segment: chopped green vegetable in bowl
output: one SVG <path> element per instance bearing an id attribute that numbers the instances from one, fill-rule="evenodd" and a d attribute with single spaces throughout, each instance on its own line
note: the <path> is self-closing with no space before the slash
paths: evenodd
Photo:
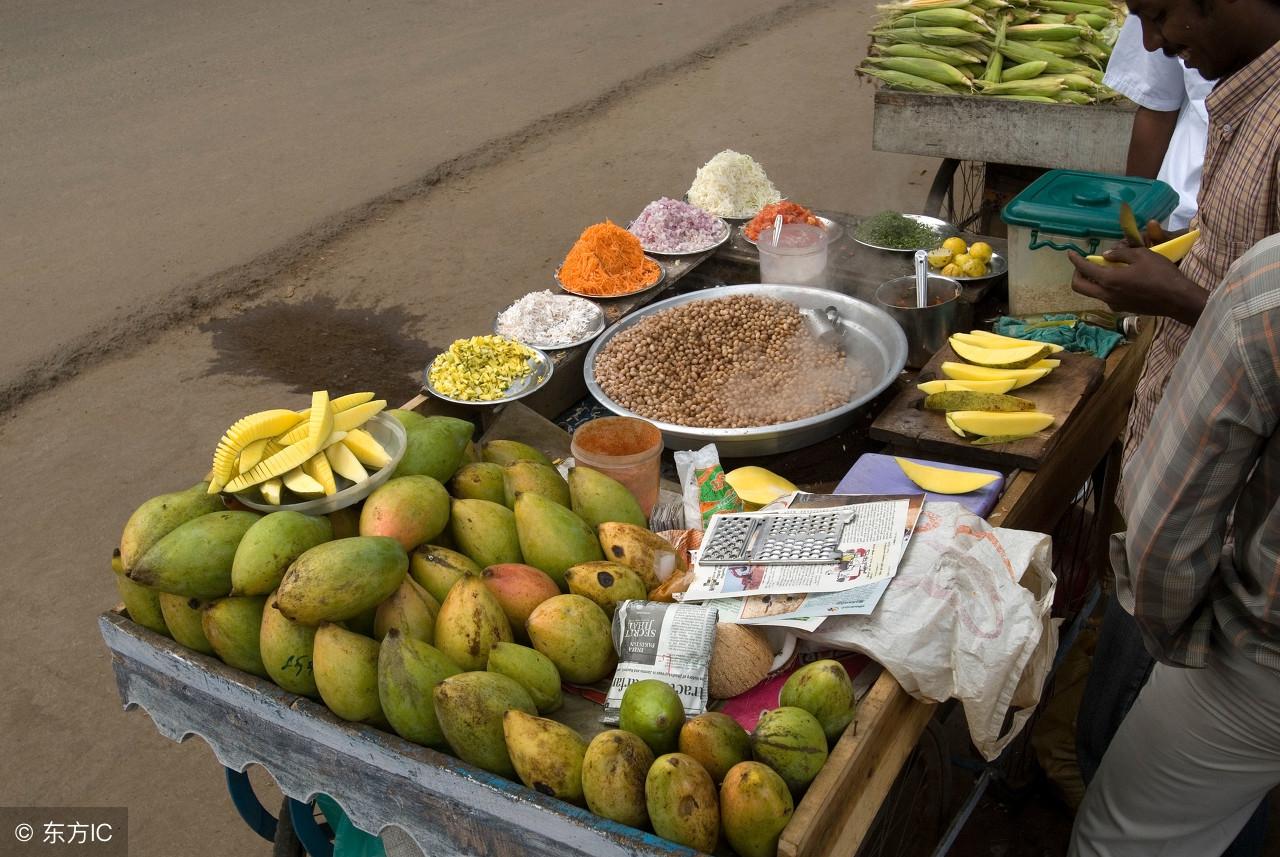
<path id="1" fill-rule="evenodd" d="M 889 249 L 902 250 L 928 249 L 937 245 L 943 236 L 938 228 L 923 223 L 896 212 L 884 211 L 863 220 L 853 231 L 854 237 L 863 243 Z"/>

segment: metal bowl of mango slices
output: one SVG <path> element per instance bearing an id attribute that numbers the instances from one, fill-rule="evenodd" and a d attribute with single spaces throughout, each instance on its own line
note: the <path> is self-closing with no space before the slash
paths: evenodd
<path id="1" fill-rule="evenodd" d="M 407 433 L 399 421 L 382 411 L 386 401 L 372 401 L 373 394 L 355 394 L 322 403 L 334 409 L 333 427 L 322 444 L 307 441 L 313 422 L 318 426 L 324 422 L 315 397 L 311 414 L 283 435 L 267 439 L 267 445 L 257 440 L 234 453 L 237 463 L 245 462 L 241 473 L 226 483 L 225 491 L 246 507 L 261 512 L 291 511 L 313 515 L 325 515 L 359 503 L 390 479 L 407 449 Z M 270 456 L 270 442 L 284 446 Z M 257 461 L 244 461 L 246 452 L 259 456 Z"/>

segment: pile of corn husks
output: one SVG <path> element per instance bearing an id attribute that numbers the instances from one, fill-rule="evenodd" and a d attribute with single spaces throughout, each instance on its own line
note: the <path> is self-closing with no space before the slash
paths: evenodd
<path id="1" fill-rule="evenodd" d="M 903 0 L 878 6 L 882 16 L 872 33 L 872 49 L 858 72 L 880 79 L 890 88 L 936 94 L 970 94 L 1033 102 L 1089 104 L 1117 97 L 1102 84 L 1102 73 L 1126 14 L 1123 5 L 1105 0 Z"/>

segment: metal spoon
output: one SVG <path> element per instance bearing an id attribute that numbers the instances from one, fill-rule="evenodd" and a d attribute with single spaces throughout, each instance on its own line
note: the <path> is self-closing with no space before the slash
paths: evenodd
<path id="1" fill-rule="evenodd" d="M 916 250 L 914 256 L 914 262 L 916 282 L 916 292 L 917 308 L 925 308 L 927 304 L 928 271 L 927 252 L 923 250 Z"/>

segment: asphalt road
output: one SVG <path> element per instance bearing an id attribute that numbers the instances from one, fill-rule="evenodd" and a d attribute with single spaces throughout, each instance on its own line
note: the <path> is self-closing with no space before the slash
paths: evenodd
<path id="1" fill-rule="evenodd" d="M 324 3 L 133 6 L 137 15 L 62 2 L 5 14 L 22 29 L 0 28 L 0 152 L 0 221 L 0 290 L 8 315 L 0 367 L 15 378 L 24 362 L 70 354 L 76 371 L 0 414 L 0 539 L 5 597 L 0 603 L 0 805 L 127 805 L 133 857 L 264 855 L 270 850 L 235 816 L 215 757 L 198 737 L 175 745 L 140 711 L 123 713 L 95 618 L 118 600 L 107 562 L 126 517 L 145 498 L 199 481 L 222 429 L 244 412 L 305 404 L 308 391 L 372 389 L 396 403 L 409 397 L 431 349 L 487 328 L 496 309 L 526 291 L 549 286 L 551 272 L 580 229 L 604 217 L 624 220 L 656 196 L 682 194 L 698 165 L 726 146 L 755 155 L 786 194 L 816 207 L 855 212 L 920 206 L 936 162 L 870 151 L 871 86 L 853 79 L 872 5 L 839 3 L 446 3 L 357 6 Z"/>

